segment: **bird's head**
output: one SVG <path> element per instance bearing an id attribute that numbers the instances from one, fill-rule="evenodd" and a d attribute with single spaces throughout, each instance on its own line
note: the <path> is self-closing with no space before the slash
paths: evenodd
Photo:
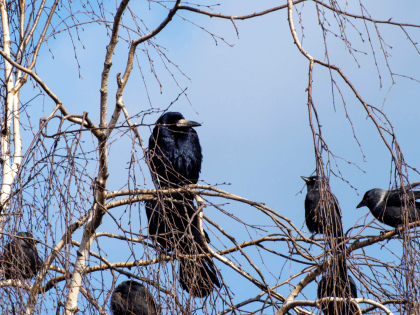
<path id="1" fill-rule="evenodd" d="M 360 208 L 366 206 L 370 209 L 372 209 L 385 197 L 386 193 L 386 191 L 382 189 L 371 189 L 365 193 L 363 198 L 361 202 L 358 204 L 356 208 Z"/>
<path id="2" fill-rule="evenodd" d="M 114 292 L 120 292 L 120 293 L 124 292 L 133 291 L 134 292 L 139 290 L 144 287 L 143 284 L 133 280 L 128 280 L 121 283 L 115 288 Z"/>
<path id="3" fill-rule="evenodd" d="M 32 233 L 28 232 L 19 232 L 15 235 L 22 238 L 19 238 L 27 242 L 34 243 L 39 243 L 41 242 L 36 239 L 35 239 Z"/>
<path id="4" fill-rule="evenodd" d="M 307 186 L 307 190 L 309 191 L 318 186 L 319 180 L 320 182 L 320 177 L 316 176 L 307 177 L 303 176 L 300 177 L 305 181 L 305 182 Z"/>
<path id="5" fill-rule="evenodd" d="M 201 126 L 201 124 L 193 121 L 186 120 L 181 113 L 177 112 L 168 112 L 164 114 L 157 120 L 156 125 L 159 126 L 164 126 L 166 130 L 167 129 L 174 131 L 181 131 L 188 128 Z"/>
<path id="6" fill-rule="evenodd" d="M 32 233 L 28 232 L 18 232 L 16 235 L 20 237 L 30 238 L 34 238 L 33 237 Z"/>

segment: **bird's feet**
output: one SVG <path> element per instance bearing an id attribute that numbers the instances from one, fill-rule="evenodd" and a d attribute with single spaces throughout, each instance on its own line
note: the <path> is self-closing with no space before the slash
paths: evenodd
<path id="1" fill-rule="evenodd" d="M 312 241 L 316 240 L 315 239 L 315 235 L 316 237 L 317 233 L 313 233 L 310 237 L 309 239 Z"/>

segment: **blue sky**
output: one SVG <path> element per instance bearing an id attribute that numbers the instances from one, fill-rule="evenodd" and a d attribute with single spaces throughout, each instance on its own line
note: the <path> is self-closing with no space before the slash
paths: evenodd
<path id="1" fill-rule="evenodd" d="M 226 40 L 233 48 L 218 40 L 217 46 L 209 34 L 177 17 L 156 38 L 157 43 L 167 49 L 166 54 L 190 79 L 183 77 L 174 66 L 169 66 L 179 82 L 179 88 L 161 62 L 158 55 L 150 50 L 162 88 L 151 73 L 142 46 L 138 46 L 138 60 L 147 85 L 150 102 L 136 61 L 124 94 L 124 103 L 131 115 L 153 107 L 165 109 L 185 87 L 191 105 L 183 95 L 170 109 L 184 113 L 185 118 L 203 123 L 197 130 L 203 150 L 204 158 L 200 177 L 206 184 L 231 183 L 222 188 L 234 194 L 265 204 L 290 219 L 309 236 L 304 220 L 304 202 L 306 187 L 300 195 L 304 183 L 300 176 L 309 176 L 315 169 L 315 159 L 307 111 L 308 62 L 295 47 L 288 25 L 286 9 L 246 21 L 236 21 L 239 40 L 231 21 L 205 17 L 189 12 L 179 13 Z M 367 214 L 368 208 L 355 209 L 365 191 L 372 188 L 388 188 L 390 183 L 390 156 L 361 105 L 341 79 L 334 72 L 334 77 L 344 96 L 348 112 L 365 156 L 364 160 L 352 133 L 339 93 L 334 90 L 334 106 L 328 69 L 314 65 L 313 97 L 323 128 L 323 134 L 331 150 L 337 155 L 357 164 L 364 171 L 340 161 L 340 171 L 356 190 L 345 182 L 331 175 L 330 186 L 341 205 L 345 230 L 349 229 Z M 351 19 L 363 34 L 364 43 L 350 27 L 347 35 L 354 48 L 366 53 L 356 53 L 360 68 L 345 48 L 343 43 L 330 34 L 327 39 L 330 61 L 341 68 L 367 102 L 384 110 L 394 127 L 407 163 L 418 168 L 419 149 L 417 145 L 420 89 L 418 82 L 397 76 L 390 91 L 391 81 L 372 23 L 367 23 L 382 79 L 382 89 L 363 22 Z M 86 25 L 80 36 L 85 49 L 76 43 L 82 78 L 78 78 L 78 70 L 69 36 L 64 33 L 49 43 L 54 55 L 53 60 L 46 45 L 41 51 L 36 72 L 61 100 L 69 112 L 80 114 L 87 110 L 93 122 L 98 123 L 100 80 L 108 38 L 102 26 Z M 420 72 L 419 55 L 399 27 L 377 24 L 386 43 L 392 46 L 389 62 L 394 73 L 417 77 Z M 108 190 L 117 190 L 126 185 L 128 176 L 127 165 L 131 158 L 132 142 L 128 136 L 123 136 L 110 147 Z M 369 1 L 366 6 L 373 18 L 418 24 L 419 2 L 408 1 L 397 6 L 391 1 Z M 324 46 L 313 3 L 307 1 L 302 10 L 304 33 L 303 47 L 315 57 L 324 61 Z M 246 2 L 232 0 L 223 2 L 213 11 L 237 15 L 253 13 L 278 5 L 277 1 Z M 221 263 L 217 262 L 223 276 L 235 294 L 235 302 L 255 296 L 259 291 L 246 280 L 238 277 Z M 121 39 L 114 54 L 109 84 L 109 119 L 112 113 L 116 88 L 115 75 L 125 69 L 128 45 Z M 281 258 L 264 255 L 265 274 L 272 272 L 271 283 L 301 269 L 300 265 L 287 263 Z M 151 29 L 158 25 L 167 12 L 156 5 L 141 1 L 131 7 Z M 257 210 L 243 204 L 231 202 L 223 208 L 250 224 L 272 224 Z M 217 222 L 241 243 L 249 238 L 246 229 L 211 207 L 204 213 Z M 121 261 L 121 250 L 114 251 L 119 243 L 106 241 L 100 247 L 109 254 L 108 261 Z M 36 118 L 42 105 L 47 114 L 54 106 L 46 97 L 44 104 L 37 98 L 30 107 Z M 119 233 L 112 219 L 106 218 L 98 230 Z M 144 169 L 145 180 L 137 173 L 138 187 L 150 187 L 150 174 Z M 125 212 L 122 222 L 132 221 L 132 230 L 139 229 L 136 210 L 129 219 Z M 22 103 L 31 98 L 32 89 L 28 83 L 22 95 Z M 416 43 L 420 37 L 420 29 L 406 28 Z M 150 133 L 148 126 L 138 129 L 146 144 Z M 389 246 L 398 253 L 401 243 L 393 240 Z M 313 284 L 303 292 L 314 299 Z M 360 14 L 358 6 L 350 3 L 349 11 Z M 146 117 L 145 123 L 154 123 L 159 115 Z M 419 175 L 410 172 L 410 181 L 420 181 Z M 371 249 L 372 256 L 384 253 L 376 247 Z M 249 249 L 249 253 L 258 261 L 256 249 Z M 143 229 L 145 217 L 144 208 L 140 207 Z M 114 209 L 114 216 L 121 217 L 123 210 Z M 210 233 L 216 248 L 223 248 Z M 287 296 L 288 290 L 284 287 L 278 291 Z M 296 28 L 301 39 L 301 30 L 296 23 Z M 374 218 L 368 214 L 367 223 Z M 130 21 L 127 13 L 124 20 Z"/>

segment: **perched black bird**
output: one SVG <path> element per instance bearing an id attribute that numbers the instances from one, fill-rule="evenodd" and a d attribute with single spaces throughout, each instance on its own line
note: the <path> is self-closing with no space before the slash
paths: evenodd
<path id="1" fill-rule="evenodd" d="M 307 188 L 307 194 L 305 200 L 305 221 L 309 231 L 312 233 L 317 233 L 326 235 L 332 237 L 343 237 L 343 228 L 341 216 L 341 210 L 335 196 L 328 190 L 324 190 L 325 193 L 323 197 L 325 201 L 322 207 L 320 189 L 321 180 L 318 176 L 306 177 L 302 176 L 302 179 L 306 182 Z M 325 181 L 322 184 L 327 185 Z"/>
<path id="2" fill-rule="evenodd" d="M 352 277 L 347 275 L 347 267 L 340 267 L 335 278 L 330 269 L 330 271 L 323 275 L 318 285 L 317 294 L 317 298 L 320 299 L 325 297 L 342 298 L 357 298 L 357 290 L 356 285 Z M 331 301 L 322 303 L 322 310 L 325 315 L 344 315 L 357 314 L 357 309 L 354 303 L 334 301 Z"/>
<path id="3" fill-rule="evenodd" d="M 112 294 L 111 299 L 111 310 L 114 315 L 157 315 L 157 309 L 154 298 L 144 285 L 135 281 L 131 280 L 129 281 L 125 281 L 117 286 Z"/>
<path id="4" fill-rule="evenodd" d="M 4 279 L 26 279 L 34 277 L 41 268 L 42 266 L 42 262 L 39 257 L 36 245 L 38 241 L 34 239 L 32 234 L 28 232 L 18 232 L 15 238 L 5 246 L 4 252 L 1 259 L 1 265 L 4 272 Z"/>
<path id="5" fill-rule="evenodd" d="M 396 228 L 404 222 L 403 218 L 404 202 L 404 195 L 402 189 L 390 190 L 376 189 L 372 189 L 366 192 L 361 202 L 356 206 L 359 208 L 367 206 L 375 218 L 381 222 L 392 227 Z M 409 190 L 419 185 L 419 182 L 406 187 L 407 192 L 406 195 L 408 199 L 406 203 L 407 208 L 408 222 L 412 222 L 420 220 L 420 202 L 416 202 L 415 200 L 420 199 L 420 191 Z"/>
<path id="6" fill-rule="evenodd" d="M 158 119 L 152 134 L 149 139 L 149 159 L 153 173 L 152 176 L 156 179 L 161 188 L 166 187 L 176 188 L 188 184 L 193 184 L 197 183 L 201 169 L 202 158 L 202 154 L 198 136 L 196 132 L 192 127 L 199 126 L 201 124 L 191 121 L 185 120 L 182 114 L 177 112 L 167 112 Z"/>
<path id="7" fill-rule="evenodd" d="M 191 121 L 185 120 L 181 113 L 174 112 L 167 112 L 158 119 L 149 141 L 149 158 L 152 175 L 159 188 L 177 188 L 189 184 L 197 183 L 201 169 L 202 157 L 201 148 L 197 134 L 192 127 L 201 125 Z M 209 242 L 207 234 L 204 230 L 204 240 L 198 228 L 198 214 L 194 205 L 194 197 L 187 194 L 174 194 L 165 197 L 172 200 L 156 201 L 146 201 L 146 212 L 149 222 L 149 235 L 156 237 L 156 241 L 164 248 L 171 251 L 176 249 L 178 253 L 186 255 L 206 253 L 204 242 Z M 205 297 L 213 290 L 215 285 L 220 288 L 215 265 L 209 257 L 197 259 L 190 259 L 184 258 L 180 259 L 179 279 L 182 287 L 194 296 Z"/>
<path id="8" fill-rule="evenodd" d="M 177 112 L 167 112 L 158 119 L 152 134 L 149 139 L 149 159 L 151 167 L 152 177 L 155 178 L 159 188 L 165 188 L 169 187 L 176 188 L 183 185 L 193 183 L 197 183 L 201 169 L 202 157 L 201 148 L 197 133 L 191 126 L 200 126 L 200 124 L 190 121 L 184 119 L 183 115 Z M 173 202 L 166 201 L 162 203 L 151 201 L 146 202 L 146 211 L 149 221 L 149 235 L 166 234 L 166 236 L 157 238 L 160 245 L 166 249 L 171 250 L 185 231 L 192 217 L 196 223 L 197 217 L 194 209 L 192 196 L 177 195 L 172 195 Z M 197 224 L 192 224 L 195 229 Z"/>

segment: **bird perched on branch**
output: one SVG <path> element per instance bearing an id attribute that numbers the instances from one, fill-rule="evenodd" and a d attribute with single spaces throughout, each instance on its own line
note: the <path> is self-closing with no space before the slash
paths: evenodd
<path id="1" fill-rule="evenodd" d="M 184 185 L 197 183 L 201 169 L 202 158 L 202 154 L 198 136 L 196 132 L 192 127 L 196 127 L 202 125 L 196 122 L 186 120 L 181 113 L 175 112 L 167 112 L 158 119 L 152 134 L 149 139 L 149 159 L 151 166 L 152 175 L 156 180 L 161 188 L 177 188 Z"/>
<path id="2" fill-rule="evenodd" d="M 360 208 L 364 206 L 368 207 L 374 217 L 381 222 L 395 228 L 404 223 L 404 208 L 407 208 L 407 218 L 409 223 L 420 220 L 420 202 L 416 202 L 415 200 L 420 199 L 420 191 L 411 190 L 419 185 L 420 185 L 420 182 L 416 182 L 408 185 L 403 188 L 400 188 L 395 190 L 373 189 L 366 192 L 361 202 L 357 206 L 356 208 Z M 406 193 L 404 196 L 404 191 L 405 189 Z"/>
<path id="3" fill-rule="evenodd" d="M 178 188 L 188 184 L 193 184 L 197 183 L 201 169 L 202 157 L 201 148 L 196 131 L 192 128 L 201 124 L 183 119 L 183 115 L 177 112 L 167 112 L 158 119 L 149 141 L 149 159 L 152 176 L 159 188 Z M 161 196 L 160 201 L 152 200 L 146 202 L 146 212 L 149 223 L 149 235 L 154 236 L 156 240 L 163 248 L 183 255 L 200 254 L 206 254 L 207 243 L 210 241 L 206 232 L 200 228 L 198 211 L 194 205 L 194 197 L 186 192 Z M 182 287 L 193 296 L 204 297 L 211 293 L 215 286 L 220 287 L 215 266 L 211 258 L 204 257 L 202 258 L 180 258 L 179 278 Z"/>
<path id="4" fill-rule="evenodd" d="M 343 228 L 340 208 L 336 198 L 330 191 L 326 181 L 322 181 L 320 177 L 316 176 L 307 177 L 301 176 L 302 179 L 306 182 L 307 188 L 307 194 L 305 200 L 305 221 L 309 231 L 312 233 L 317 233 L 327 235 L 333 237 L 343 237 Z M 322 184 L 324 187 L 322 194 L 320 190 Z"/>
<path id="5" fill-rule="evenodd" d="M 329 270 L 325 275 L 323 275 L 318 285 L 317 294 L 317 298 L 320 299 L 325 297 L 340 298 L 357 298 L 357 287 L 352 277 L 348 275 L 347 268 L 344 260 L 338 264 L 341 265 L 335 274 L 333 270 Z M 336 301 L 328 301 L 322 303 L 322 310 L 325 315 L 344 315 L 357 314 L 357 307 L 353 303 Z"/>
<path id="6" fill-rule="evenodd" d="M 1 265 L 4 272 L 4 279 L 24 279 L 33 278 L 42 267 L 42 262 L 39 257 L 36 245 L 39 241 L 35 240 L 32 234 L 28 232 L 18 232 L 12 241 L 6 245 L 1 260 Z"/>
<path id="7" fill-rule="evenodd" d="M 117 286 L 112 294 L 111 299 L 111 310 L 114 315 L 157 315 L 157 309 L 155 301 L 152 295 L 143 284 L 132 280 L 122 282 L 122 283 Z"/>

